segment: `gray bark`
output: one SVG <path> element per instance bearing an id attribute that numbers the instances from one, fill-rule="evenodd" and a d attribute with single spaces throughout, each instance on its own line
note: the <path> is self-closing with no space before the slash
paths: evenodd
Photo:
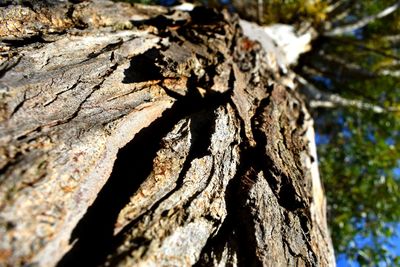
<path id="1" fill-rule="evenodd" d="M 0 75 L 0 266 L 20 266 L 30 264 L 41 266 L 227 266 L 334 266 L 333 252 L 325 218 L 325 199 L 315 170 L 316 158 L 312 140 L 312 122 L 299 93 L 278 83 L 282 77 L 273 55 L 263 50 L 260 44 L 243 36 L 236 17 L 227 13 L 197 8 L 190 12 L 109 2 L 98 0 L 73 4 L 55 1 L 33 1 L 27 6 L 7 4 L 1 8 L 0 19 L 1 54 Z"/>

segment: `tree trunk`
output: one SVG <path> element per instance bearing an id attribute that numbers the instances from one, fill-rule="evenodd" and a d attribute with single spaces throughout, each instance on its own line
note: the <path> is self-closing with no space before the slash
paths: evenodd
<path id="1" fill-rule="evenodd" d="M 236 16 L 199 7 L 189 12 L 156 7 L 123 4 L 104 1 L 87 1 L 75 4 L 48 0 L 23 5 L 3 4 L 0 15 L 1 56 L 0 78 L 0 265 L 77 266 L 117 265 L 128 266 L 259 266 L 333 266 L 334 259 L 325 216 L 325 202 L 318 176 L 312 121 L 299 94 L 279 83 L 282 79 L 293 79 L 282 75 L 271 51 L 264 51 L 260 44 L 244 37 Z"/>

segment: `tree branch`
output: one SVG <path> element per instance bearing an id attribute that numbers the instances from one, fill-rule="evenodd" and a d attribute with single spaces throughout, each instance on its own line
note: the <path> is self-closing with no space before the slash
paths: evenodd
<path id="1" fill-rule="evenodd" d="M 400 34 L 393 34 L 395 35 L 390 35 L 382 37 L 382 38 L 384 41 L 395 42 L 399 42 L 400 40 Z"/>
<path id="2" fill-rule="evenodd" d="M 385 76 L 398 77 L 400 77 L 400 70 L 391 70 L 385 69 L 378 72 L 378 73 Z"/>
<path id="3" fill-rule="evenodd" d="M 257 0 L 257 11 L 258 21 L 261 25 L 262 24 L 264 20 L 263 21 L 264 8 L 264 4 L 263 0 Z"/>
<path id="4" fill-rule="evenodd" d="M 398 9 L 400 5 L 400 2 L 398 2 L 393 5 L 386 8 L 380 12 L 376 14 L 363 18 L 352 24 L 347 25 L 340 27 L 335 28 L 332 30 L 324 33 L 325 36 L 336 36 L 346 34 L 363 27 L 376 20 L 384 17 L 389 15 Z"/>
<path id="5" fill-rule="evenodd" d="M 344 73 L 353 78 L 361 77 L 362 78 L 369 78 L 376 77 L 376 74 L 372 72 L 353 62 L 346 61 L 345 59 L 340 58 L 336 55 L 323 53 L 321 57 L 324 62 L 324 63 L 329 64 L 334 68 L 331 69 L 338 68 L 342 68 L 346 70 Z"/>
<path id="6" fill-rule="evenodd" d="M 297 79 L 299 83 L 303 85 L 303 92 L 309 99 L 309 104 L 311 108 L 326 108 L 347 107 L 351 107 L 374 112 L 375 113 L 379 113 L 400 111 L 400 109 L 395 107 L 383 107 L 362 101 L 361 100 L 351 99 L 344 98 L 337 94 L 333 94 L 325 92 L 323 92 L 310 83 L 305 79 L 298 74 Z"/>
<path id="7" fill-rule="evenodd" d="M 348 38 L 344 39 L 345 38 L 331 38 L 331 40 L 336 42 L 348 44 L 357 46 L 362 49 L 368 51 L 378 54 L 385 57 L 392 58 L 398 60 L 400 60 L 400 57 L 397 56 L 392 54 L 387 53 L 384 51 L 373 48 L 370 47 L 353 40 L 349 40 Z"/>
<path id="8" fill-rule="evenodd" d="M 345 1 L 342 0 L 338 1 L 332 1 L 335 3 L 333 3 L 328 6 L 326 10 L 330 19 L 329 21 L 334 19 L 335 20 L 339 20 L 349 13 L 350 10 L 355 3 L 355 1 Z"/>

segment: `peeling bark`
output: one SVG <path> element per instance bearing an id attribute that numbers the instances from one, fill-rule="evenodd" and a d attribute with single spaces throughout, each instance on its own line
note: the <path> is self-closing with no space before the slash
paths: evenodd
<path id="1" fill-rule="evenodd" d="M 312 122 L 300 94 L 280 83 L 294 78 L 282 75 L 273 52 L 264 50 L 260 44 L 244 36 L 235 16 L 198 7 L 189 12 L 158 7 L 134 6 L 103 1 L 90 1 L 74 4 L 47 0 L 34 2 L 27 6 L 14 5 L 12 1 L 1 8 L 0 19 L 1 52 L 0 73 L 0 261 L 5 267 L 32 264 L 40 266 L 190 266 L 260 265 L 271 266 L 334 266 L 333 252 L 325 218 L 325 201 L 316 171 L 316 158 L 312 137 Z"/>

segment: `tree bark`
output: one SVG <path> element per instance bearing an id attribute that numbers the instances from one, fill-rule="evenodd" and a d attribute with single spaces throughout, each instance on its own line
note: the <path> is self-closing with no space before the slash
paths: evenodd
<path id="1" fill-rule="evenodd" d="M 0 84 L 0 263 L 5 266 L 18 266 L 30 264 L 41 266 L 227 266 L 334 266 L 334 257 L 325 217 L 325 202 L 318 175 L 312 121 L 300 94 L 278 82 L 292 77 L 283 76 L 272 52 L 263 50 L 260 44 L 244 36 L 236 16 L 199 7 L 189 12 L 164 8 L 98 1 L 86 1 L 76 4 L 46 0 L 19 6 L 10 1 L 1 7 L 0 20 L 1 53 Z"/>

